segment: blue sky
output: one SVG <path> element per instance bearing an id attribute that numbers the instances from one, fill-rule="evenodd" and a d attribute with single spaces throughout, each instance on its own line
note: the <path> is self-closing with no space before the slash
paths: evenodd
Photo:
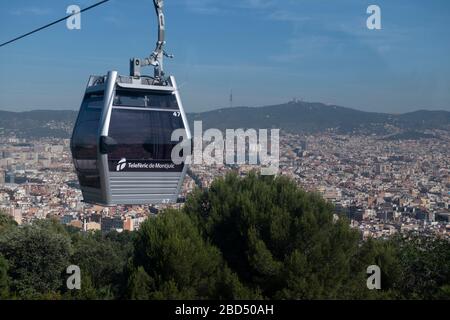
<path id="1" fill-rule="evenodd" d="M 166 72 L 176 76 L 187 112 L 203 111 L 229 105 L 229 91 L 233 89 L 234 105 L 258 106 L 282 103 L 294 98 L 340 105 L 370 111 L 398 113 L 420 109 L 435 109 L 450 110 L 450 1 L 445 0 L 234 0 L 166 0 L 167 51 L 176 55 L 175 59 L 166 61 Z M 0 110 L 58 109 L 78 109 L 89 74 L 103 74 L 112 69 L 128 75 L 128 62 L 131 57 L 145 57 L 153 50 L 156 39 L 156 22 L 151 0 L 113 0 L 82 15 L 82 29 L 69 31 L 62 23 L 0 49 Z M 63 16 L 69 4 L 77 4 L 83 8 L 97 1 L 91 0 L 19 0 L 0 2 L 0 43 Z M 380 5 L 382 17 L 382 30 L 368 30 L 366 26 L 367 8 L 371 4 Z"/>

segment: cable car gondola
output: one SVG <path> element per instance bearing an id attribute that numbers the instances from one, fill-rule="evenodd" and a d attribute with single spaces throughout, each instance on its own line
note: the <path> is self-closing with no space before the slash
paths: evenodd
<path id="1" fill-rule="evenodd" d="M 71 139 L 71 148 L 73 160 L 85 202 L 108 206 L 120 204 L 152 204 L 176 202 L 187 170 L 187 163 L 175 164 L 171 159 L 172 148 L 178 143 L 171 141 L 172 132 L 177 129 L 185 129 L 185 138 L 192 139 L 174 76 L 165 77 L 163 70 L 163 56 L 168 56 L 163 49 L 164 45 L 164 29 L 163 0 L 153 0 L 158 17 L 159 33 L 156 49 L 149 58 L 141 59 L 134 58 L 130 62 L 130 76 L 121 76 L 115 71 L 111 71 L 105 76 L 90 76 Z M 154 77 L 142 76 L 139 69 L 144 66 L 154 66 Z"/>

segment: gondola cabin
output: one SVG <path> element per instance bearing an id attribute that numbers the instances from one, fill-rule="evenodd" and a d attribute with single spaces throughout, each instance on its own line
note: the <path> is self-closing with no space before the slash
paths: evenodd
<path id="1" fill-rule="evenodd" d="M 187 140 L 191 138 L 186 116 L 180 98 L 174 77 L 169 77 L 166 85 L 154 85 L 151 77 L 120 76 L 114 71 L 110 71 L 107 76 L 91 76 L 88 83 L 71 139 L 71 150 L 83 197 L 85 202 L 109 206 L 113 205 L 176 203 L 188 167 L 184 163 L 177 165 L 171 161 L 172 148 L 179 142 L 171 140 L 172 131 L 184 128 Z"/>

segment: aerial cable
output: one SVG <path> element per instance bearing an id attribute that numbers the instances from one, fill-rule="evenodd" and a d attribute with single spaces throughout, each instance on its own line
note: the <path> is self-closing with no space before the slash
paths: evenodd
<path id="1" fill-rule="evenodd" d="M 0 47 L 2 47 L 19 40 L 49 27 L 65 20 L 73 16 L 89 10 L 94 8 L 100 5 L 110 1 L 111 0 L 104 0 L 83 9 L 78 12 L 73 13 L 55 21 L 36 29 L 32 31 L 17 37 L 1 44 L 0 43 Z"/>

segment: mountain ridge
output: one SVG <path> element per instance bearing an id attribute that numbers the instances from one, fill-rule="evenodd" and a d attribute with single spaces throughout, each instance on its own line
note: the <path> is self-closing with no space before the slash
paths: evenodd
<path id="1" fill-rule="evenodd" d="M 359 132 L 387 134 L 385 126 L 390 125 L 402 130 L 415 128 L 421 130 L 440 128 L 448 129 L 450 125 L 450 112 L 441 110 L 420 110 L 399 114 L 395 114 L 375 112 L 370 112 L 334 105 L 328 105 L 316 102 L 290 102 L 285 104 L 260 107 L 247 107 L 225 108 L 199 113 L 190 113 L 189 121 L 202 120 L 207 123 L 207 127 L 213 127 L 221 129 L 229 125 L 229 119 L 236 110 L 241 114 L 240 119 L 234 119 L 231 128 L 240 127 L 248 128 L 252 127 L 259 128 L 278 127 L 290 132 L 316 132 L 331 129 L 344 133 Z"/>
<path id="2" fill-rule="evenodd" d="M 450 111 L 440 110 L 426 110 L 422 109 L 399 114 L 364 111 L 336 105 L 329 105 L 318 102 L 291 101 L 287 103 L 257 107 L 242 106 L 223 108 L 187 114 L 191 127 L 193 122 L 201 120 L 203 124 L 203 129 L 213 128 L 224 129 L 231 128 L 235 129 L 240 128 L 247 129 L 278 128 L 290 133 L 312 133 L 330 131 L 341 133 L 376 134 L 383 136 L 404 132 L 424 131 L 433 129 L 450 130 Z M 13 133 L 20 137 L 34 136 L 39 137 L 69 137 L 78 111 L 71 110 L 49 110 L 42 109 L 37 110 L 17 112 L 0 110 L 0 134 Z"/>

